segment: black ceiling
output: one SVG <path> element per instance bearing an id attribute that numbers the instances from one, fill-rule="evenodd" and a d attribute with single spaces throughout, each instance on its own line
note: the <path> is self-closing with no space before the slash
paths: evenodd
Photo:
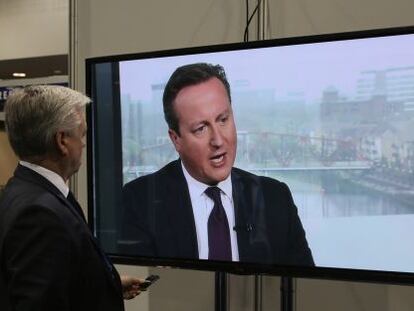
<path id="1" fill-rule="evenodd" d="M 51 76 L 56 75 L 68 75 L 68 55 L 54 55 L 52 56 L 48 56 L 29 58 L 20 59 L 4 60 L 0 60 L 0 79 L 4 80 L 15 79 L 12 74 L 16 72 L 21 72 L 26 73 L 26 78 L 35 78 Z"/>

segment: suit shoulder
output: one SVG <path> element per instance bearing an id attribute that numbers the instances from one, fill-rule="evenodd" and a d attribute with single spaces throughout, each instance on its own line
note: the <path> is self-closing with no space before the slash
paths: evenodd
<path id="1" fill-rule="evenodd" d="M 291 192 L 287 184 L 274 178 L 254 174 L 237 168 L 233 168 L 233 172 L 235 176 L 235 178 L 240 180 L 245 186 L 257 186 L 261 188 L 265 197 L 283 197 L 288 199 L 292 198 Z"/>
<path id="2" fill-rule="evenodd" d="M 17 207 L 32 206 L 34 205 L 43 206 L 47 208 L 57 204 L 61 205 L 61 203 L 56 196 L 39 185 L 34 183 L 27 182 L 12 178 L 6 187 L 2 196 L 1 206 L 6 207 L 10 206 Z"/>
<path id="3" fill-rule="evenodd" d="M 157 171 L 137 178 L 129 182 L 124 185 L 124 189 L 126 191 L 144 187 L 148 187 L 151 184 L 161 184 L 168 181 L 170 179 L 174 180 L 177 175 L 178 175 L 179 171 L 179 163 L 177 160 L 169 163 Z"/>

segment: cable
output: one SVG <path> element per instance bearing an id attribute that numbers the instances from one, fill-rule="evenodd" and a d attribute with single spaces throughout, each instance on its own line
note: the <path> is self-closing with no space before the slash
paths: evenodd
<path id="1" fill-rule="evenodd" d="M 248 32 L 251 21 L 256 13 L 257 13 L 261 3 L 261 0 L 259 0 L 253 12 L 247 21 L 244 34 L 244 42 L 248 42 L 249 40 L 249 36 Z M 246 0 L 246 16 L 248 16 L 248 0 Z"/>

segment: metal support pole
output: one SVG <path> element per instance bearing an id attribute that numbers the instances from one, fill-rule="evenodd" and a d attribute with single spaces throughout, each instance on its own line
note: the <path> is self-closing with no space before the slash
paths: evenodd
<path id="1" fill-rule="evenodd" d="M 268 2 L 267 0 L 258 0 L 258 4 L 259 2 L 260 1 L 260 5 L 257 14 L 257 40 L 264 40 L 268 38 L 268 31 L 267 27 L 268 23 Z"/>
<path id="2" fill-rule="evenodd" d="M 215 311 L 226 311 L 227 309 L 227 276 L 225 272 L 215 272 Z"/>
<path id="3" fill-rule="evenodd" d="M 294 301 L 293 296 L 294 298 L 293 282 L 293 278 L 291 277 L 281 277 L 281 283 L 280 287 L 281 295 L 281 311 L 293 311 L 294 309 Z"/>
<path id="4" fill-rule="evenodd" d="M 263 287 L 262 276 L 260 275 L 255 275 L 254 284 L 254 290 L 255 288 L 254 297 L 254 310 L 257 311 L 261 311 L 263 306 L 262 299 L 262 291 Z"/>

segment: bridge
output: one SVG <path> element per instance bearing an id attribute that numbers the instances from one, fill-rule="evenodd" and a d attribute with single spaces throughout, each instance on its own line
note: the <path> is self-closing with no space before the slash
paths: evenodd
<path id="1" fill-rule="evenodd" d="M 336 139 L 323 136 L 309 135 L 304 135 L 266 131 L 237 131 L 238 145 L 236 160 L 239 167 L 244 167 L 251 171 L 313 170 L 364 170 L 372 167 L 372 162 L 363 153 L 359 142 L 348 139 Z M 167 136 L 163 137 L 158 137 L 153 144 L 142 146 L 137 153 L 129 153 L 131 156 L 129 163 L 131 166 L 140 165 L 153 165 L 157 167 L 161 166 L 177 157 L 174 147 Z"/>
<path id="2" fill-rule="evenodd" d="M 262 172 L 285 171 L 316 171 L 339 170 L 363 170 L 370 169 L 372 166 L 370 162 L 356 161 L 350 162 L 346 165 L 340 163 L 336 164 L 335 163 L 329 166 L 311 166 L 313 165 L 305 166 L 301 166 L 279 167 L 246 167 L 241 164 L 235 166 L 241 166 L 250 171 L 255 172 Z"/>

